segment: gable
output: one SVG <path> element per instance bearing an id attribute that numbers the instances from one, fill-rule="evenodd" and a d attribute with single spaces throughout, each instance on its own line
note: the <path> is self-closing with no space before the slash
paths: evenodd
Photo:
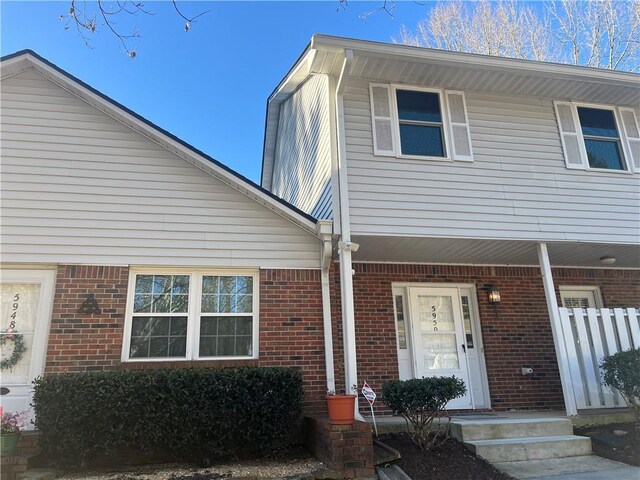
<path id="1" fill-rule="evenodd" d="M 3 231 L 1 261 L 7 263 L 30 262 L 157 265 L 182 265 L 230 267 L 312 268 L 319 267 L 319 239 L 272 209 L 268 208 L 61 87 L 31 67 L 2 81 L 2 148 L 1 211 Z"/>

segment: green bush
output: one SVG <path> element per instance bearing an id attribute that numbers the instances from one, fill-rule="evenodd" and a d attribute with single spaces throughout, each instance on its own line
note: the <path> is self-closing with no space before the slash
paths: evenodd
<path id="1" fill-rule="evenodd" d="M 603 362 L 600 366 L 603 371 L 603 379 L 605 385 L 617 389 L 625 399 L 629 407 L 633 408 L 636 416 L 636 421 L 640 424 L 640 348 L 620 352 L 604 358 Z"/>
<path id="2" fill-rule="evenodd" d="M 134 370 L 78 373 L 41 377 L 36 379 L 33 404 L 36 416 L 35 425 L 40 434 L 40 444 L 44 453 L 61 465 L 88 465 L 98 458 L 103 460 L 124 450 L 135 450 L 146 453 L 169 453 L 178 458 L 205 462 L 216 456 L 259 452 L 284 440 L 298 420 L 301 412 L 302 380 L 299 371 L 283 368 L 249 368 L 231 369 L 195 368 L 189 369 Z"/>
<path id="3" fill-rule="evenodd" d="M 392 381 L 384 384 L 382 388 L 383 402 L 393 410 L 395 414 L 402 415 L 413 427 L 412 439 L 416 445 L 422 449 L 431 449 L 449 436 L 449 422 L 441 422 L 442 413 L 446 413 L 445 406 L 449 401 L 462 396 L 466 393 L 466 387 L 463 381 L 454 377 L 430 377 L 400 381 Z"/>

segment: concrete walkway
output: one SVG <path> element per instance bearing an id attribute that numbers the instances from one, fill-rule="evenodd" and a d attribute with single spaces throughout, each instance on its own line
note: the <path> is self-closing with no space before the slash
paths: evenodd
<path id="1" fill-rule="evenodd" d="M 567 457 L 551 459 L 493 463 L 495 467 L 501 471 L 518 479 L 539 480 L 640 480 L 640 468 L 593 455 L 585 456 Z"/>

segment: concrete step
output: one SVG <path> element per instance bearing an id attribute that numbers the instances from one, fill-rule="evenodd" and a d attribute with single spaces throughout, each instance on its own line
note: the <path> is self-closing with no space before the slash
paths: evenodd
<path id="1" fill-rule="evenodd" d="M 379 467 L 379 466 L 375 468 L 379 480 L 412 480 L 398 465 L 392 465 L 387 467 Z"/>
<path id="2" fill-rule="evenodd" d="M 573 429 L 571 421 L 566 418 L 531 418 L 529 419 L 509 419 L 493 420 L 489 419 L 475 420 L 465 420 L 453 419 L 451 423 L 451 435 L 455 438 L 462 442 L 478 440 L 483 440 L 507 438 L 515 438 L 549 436 L 565 436 L 573 434 Z"/>
<path id="3" fill-rule="evenodd" d="M 509 462 L 500 462 L 493 464 L 497 469 L 515 478 L 523 480 L 553 477 L 549 480 L 554 480 L 560 475 L 564 476 L 571 475 L 581 479 L 591 472 L 602 472 L 608 476 L 603 478 L 622 480 L 624 472 L 628 470 L 635 472 L 634 480 L 640 479 L 640 468 L 634 467 L 618 462 L 593 455 L 588 456 L 581 456 L 539 460 L 533 460 Z"/>
<path id="4" fill-rule="evenodd" d="M 571 435 L 564 436 L 512 438 L 468 441 L 463 443 L 468 449 L 490 462 L 506 462 L 566 457 L 590 455 L 592 453 L 591 442 L 590 438 Z"/>
<path id="5" fill-rule="evenodd" d="M 25 472 L 21 473 L 16 476 L 17 480 L 53 480 L 57 478 L 60 473 L 56 470 L 52 469 L 40 468 L 30 469 Z"/>

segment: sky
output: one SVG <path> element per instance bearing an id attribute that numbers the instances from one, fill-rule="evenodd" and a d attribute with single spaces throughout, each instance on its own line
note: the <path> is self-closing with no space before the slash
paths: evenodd
<path id="1" fill-rule="evenodd" d="M 299 56 L 315 33 L 320 33 L 386 42 L 398 34 L 402 24 L 412 27 L 434 6 L 434 2 L 398 2 L 393 17 L 382 10 L 363 19 L 362 15 L 381 6 L 382 2 L 365 2 L 351 1 L 346 9 L 341 9 L 337 0 L 318 2 L 295 1 L 281 2 L 179 2 L 181 10 L 189 17 L 211 10 L 196 20 L 187 34 L 184 30 L 184 21 L 175 12 L 170 2 L 145 2 L 145 7 L 155 15 L 121 16 L 117 24 L 125 32 L 136 26 L 142 36 L 127 43 L 130 48 L 136 48 L 136 59 L 128 58 L 116 37 L 98 24 L 98 32 L 90 37 L 92 47 L 87 47 L 73 26 L 66 30 L 60 15 L 68 13 L 70 1 L 61 2 L 5 1 L 0 2 L 0 51 L 3 56 L 24 49 L 31 49 L 51 62 L 144 117 L 259 184 L 267 98 Z"/>

